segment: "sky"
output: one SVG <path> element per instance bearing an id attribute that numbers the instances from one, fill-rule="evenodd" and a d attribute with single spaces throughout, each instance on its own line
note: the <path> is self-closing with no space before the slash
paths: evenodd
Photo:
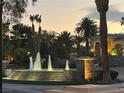
<path id="1" fill-rule="evenodd" d="M 99 25 L 99 15 L 96 9 L 95 0 L 38 0 L 35 4 L 35 6 L 32 6 L 29 1 L 29 6 L 27 7 L 26 12 L 23 17 L 21 21 L 23 23 L 27 25 L 31 26 L 31 23 L 29 19 L 29 16 L 34 14 L 38 14 L 42 15 L 42 23 L 41 25 L 43 30 L 53 31 L 57 32 L 61 32 L 65 30 L 70 32 L 73 33 L 74 33 L 75 28 L 77 23 L 79 23 L 81 19 L 81 18 L 88 17 L 97 21 L 98 27 Z M 109 9 L 107 13 L 108 27 L 108 33 L 124 33 L 124 26 L 123 28 L 120 24 L 121 17 L 124 16 L 124 0 L 109 0 Z M 36 31 L 37 30 L 38 26 L 37 22 L 36 24 L 35 22 Z M 32 0 L 28 0 L 30 1 Z"/>

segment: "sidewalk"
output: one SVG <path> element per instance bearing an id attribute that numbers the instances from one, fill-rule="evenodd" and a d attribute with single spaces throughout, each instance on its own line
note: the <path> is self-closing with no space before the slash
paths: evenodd
<path id="1" fill-rule="evenodd" d="M 110 69 L 116 71 L 119 73 L 118 78 L 119 79 L 123 80 L 124 81 L 124 71 L 124 67 L 114 67 Z M 114 87 L 124 88 L 124 83 L 123 81 L 123 83 L 116 84 L 112 84 L 113 88 Z"/>
<path id="2" fill-rule="evenodd" d="M 65 87 L 62 85 L 33 85 L 19 84 L 11 84 L 3 83 L 2 86 L 2 93 L 41 93 L 41 91 L 55 89 L 59 89 Z"/>
<path id="3" fill-rule="evenodd" d="M 70 86 L 66 86 L 62 89 L 59 89 L 47 90 L 41 93 L 124 93 L 124 83 L 117 83 L 119 84 L 115 84 L 103 85 L 95 85 L 91 84 L 83 85 L 78 85 L 76 86 L 77 85 Z M 124 74 L 123 70 L 124 72 L 124 67 L 122 68 L 117 67 L 115 68 L 111 68 L 111 70 L 117 71 L 119 74 L 118 79 L 124 80 Z"/>
<path id="4" fill-rule="evenodd" d="M 124 67 L 114 67 L 110 69 L 116 71 L 119 73 L 118 79 L 124 80 Z"/>

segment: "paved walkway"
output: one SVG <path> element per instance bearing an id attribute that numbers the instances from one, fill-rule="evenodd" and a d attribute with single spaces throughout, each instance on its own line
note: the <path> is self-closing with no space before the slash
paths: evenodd
<path id="1" fill-rule="evenodd" d="M 33 85 L 19 84 L 11 84 L 3 83 L 2 86 L 2 90 L 3 92 L 1 93 L 41 93 L 41 91 L 53 89 L 57 89 L 65 87 L 62 85 Z"/>
<path id="2" fill-rule="evenodd" d="M 33 85 L 19 84 L 11 84 L 3 83 L 2 86 L 2 90 L 3 92 L 1 93 L 41 93 L 45 90 L 56 89 L 62 88 L 65 86 L 63 85 Z M 118 78 L 124 80 L 124 67 L 118 68 L 120 67 L 114 67 L 116 68 L 111 68 L 111 69 L 119 72 L 119 74 Z M 124 88 L 124 83 L 120 83 L 118 84 L 113 84 L 109 86 L 115 87 Z"/>
<path id="3" fill-rule="evenodd" d="M 118 72 L 119 72 L 118 79 L 120 79 L 124 81 L 124 67 L 114 67 L 110 69 Z M 124 88 L 124 82 L 122 83 L 116 84 L 112 84 L 112 86 L 117 87 Z"/>
<path id="4" fill-rule="evenodd" d="M 112 68 L 111 69 L 111 70 L 115 70 L 115 71 L 119 72 L 119 74 L 118 78 L 122 80 L 124 80 L 124 67 L 114 67 Z"/>

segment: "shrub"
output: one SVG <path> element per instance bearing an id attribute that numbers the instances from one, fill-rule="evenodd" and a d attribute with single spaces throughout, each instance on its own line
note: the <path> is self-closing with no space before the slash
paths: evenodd
<path id="1" fill-rule="evenodd" d="M 95 70 L 95 75 L 94 79 L 97 80 L 103 80 L 103 71 L 101 70 L 97 70 L 96 72 Z M 118 79 L 117 78 L 118 74 L 118 72 L 114 71 L 110 71 L 110 75 L 112 80 Z"/>
<path id="2" fill-rule="evenodd" d="M 94 55 L 94 53 L 92 52 L 87 52 L 86 50 L 82 50 L 80 55 L 83 56 L 88 56 L 93 57 Z"/>
<path id="3" fill-rule="evenodd" d="M 19 68 L 28 68 L 29 64 L 29 58 L 27 53 L 28 51 L 26 49 L 22 48 L 17 48 L 14 52 L 14 60 L 13 64 L 14 62 L 14 67 Z"/>

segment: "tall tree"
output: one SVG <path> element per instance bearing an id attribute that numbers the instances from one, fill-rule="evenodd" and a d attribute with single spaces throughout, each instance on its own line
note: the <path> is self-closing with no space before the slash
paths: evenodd
<path id="1" fill-rule="evenodd" d="M 2 52 L 2 36 L 3 31 L 2 27 L 2 23 L 7 23 L 5 22 L 9 23 L 8 22 L 10 23 L 13 22 L 17 22 L 19 18 L 20 19 L 22 16 L 22 14 L 26 12 L 25 9 L 26 8 L 28 4 L 28 0 L 0 0 L 0 38 L 1 36 L 0 40 L 1 44 L 0 43 L 1 47 L 0 48 Z M 32 0 L 32 2 L 36 2 L 38 0 Z M 2 53 L 1 51 L 0 54 L 1 52 L 0 56 L 2 57 Z"/>
<path id="2" fill-rule="evenodd" d="M 40 51 L 41 37 L 41 30 L 38 31 L 37 40 L 37 51 Z"/>
<path id="3" fill-rule="evenodd" d="M 34 20 L 35 21 L 37 20 L 35 19 L 39 16 L 37 15 L 30 15 L 30 17 L 29 18 L 32 23 L 32 31 L 34 34 L 34 42 L 35 50 L 34 54 L 35 54 L 39 51 L 40 51 L 40 42 L 39 44 L 40 40 L 40 37 L 38 37 L 42 35 L 40 35 L 41 33 L 41 31 L 37 32 L 39 33 L 35 32 Z M 37 55 L 35 55 L 35 56 L 36 56 Z"/>
<path id="4" fill-rule="evenodd" d="M 32 31 L 35 31 L 34 20 L 35 22 L 35 15 L 30 15 L 30 17 L 29 18 L 32 23 Z"/>
<path id="5" fill-rule="evenodd" d="M 30 51 L 30 53 L 33 57 L 34 59 L 36 55 L 35 56 L 36 52 L 35 54 L 36 51 L 35 48 L 34 33 L 32 30 L 32 28 L 26 25 L 20 24 L 15 24 L 17 25 L 13 25 L 11 33 L 12 34 L 11 39 L 12 44 L 14 47 L 12 52 L 16 51 L 15 50 L 15 49 L 20 48 L 27 50 L 29 53 Z"/>
<path id="6" fill-rule="evenodd" d="M 3 16 L 2 14 L 3 18 L 3 22 L 9 22 L 7 21 L 11 22 L 15 21 L 13 22 L 19 21 L 17 20 L 21 18 L 23 13 L 25 12 L 25 8 L 27 7 L 27 2 L 28 4 L 27 0 L 4 0 L 3 11 Z"/>
<path id="7" fill-rule="evenodd" d="M 41 31 L 41 15 L 37 15 L 39 14 L 35 15 L 36 22 L 39 24 L 39 28 L 38 31 Z"/>
<path id="8" fill-rule="evenodd" d="M 87 17 L 83 18 L 81 20 L 77 25 L 76 30 L 77 32 L 82 34 L 86 42 L 86 49 L 88 53 L 90 49 L 90 47 L 89 45 L 91 37 L 95 36 L 97 32 L 97 28 L 96 21 L 93 20 Z"/>
<path id="9" fill-rule="evenodd" d="M 38 47 L 39 52 L 40 50 L 41 38 L 41 15 L 37 15 L 39 14 L 35 15 L 35 19 L 38 24 L 39 24 L 38 33 L 38 41 L 37 43 Z"/>
<path id="10" fill-rule="evenodd" d="M 107 38 L 108 38 L 107 35 L 107 26 L 106 17 L 106 13 L 108 10 L 108 8 L 109 0 L 95 0 L 95 1 L 97 8 L 98 11 L 100 16 L 100 39 L 101 53 L 101 57 L 103 72 L 103 80 L 108 82 L 110 79 L 111 81 L 110 74 L 109 62 L 108 55 L 108 51 Z"/>
<path id="11" fill-rule="evenodd" d="M 20 40 L 20 47 L 24 48 L 25 47 L 26 47 L 28 42 L 27 41 L 30 36 L 31 38 L 32 33 L 31 35 L 31 27 L 30 27 L 26 25 L 21 24 L 17 24 L 12 27 L 13 28 L 11 32 L 13 35 L 12 37 L 16 39 L 16 40 Z"/>
<path id="12" fill-rule="evenodd" d="M 0 49 L 1 53 L 0 51 L 0 58 L 2 63 L 2 47 L 3 49 L 2 44 L 3 41 L 2 40 L 2 35 L 3 31 L 2 27 L 3 21 L 4 23 L 14 19 L 18 19 L 18 18 L 22 17 L 22 13 L 26 12 L 25 11 L 26 5 L 27 7 L 27 1 L 29 0 L 0 0 Z M 33 0 L 33 2 L 37 1 L 38 0 Z"/>

